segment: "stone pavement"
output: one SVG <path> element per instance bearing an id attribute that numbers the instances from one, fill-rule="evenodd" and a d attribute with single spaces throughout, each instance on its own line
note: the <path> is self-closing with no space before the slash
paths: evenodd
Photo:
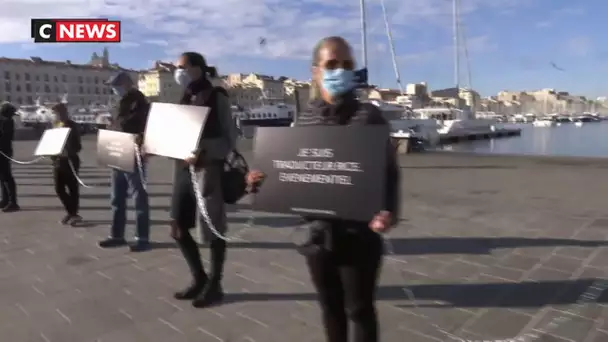
<path id="1" fill-rule="evenodd" d="M 608 184 L 592 182 L 605 176 L 607 166 L 593 163 L 501 157 L 476 157 L 441 154 L 406 156 L 402 161 L 404 206 L 401 224 L 391 233 L 395 253 L 387 258 L 378 295 L 378 306 L 383 342 L 459 341 L 448 337 L 441 329 L 465 339 L 484 340 L 504 339 L 545 328 L 547 323 L 561 317 L 562 324 L 540 337 L 538 341 L 608 342 L 606 295 L 596 304 L 585 305 L 574 314 L 565 313 L 596 278 L 603 278 L 608 252 L 604 246 L 608 232 L 604 195 L 608 193 Z M 315 298 L 301 257 L 293 250 L 289 234 L 297 221 L 291 217 L 249 212 L 244 204 L 231 209 L 230 230 L 248 241 L 230 244 L 225 280 L 226 304 L 202 311 L 171 298 L 172 292 L 189 282 L 185 264 L 169 237 L 166 225 L 171 179 L 170 162 L 157 158 L 150 162 L 150 189 L 155 247 L 151 252 L 134 254 L 122 249 L 105 251 L 96 247 L 96 242 L 108 234 L 109 215 L 108 170 L 95 166 L 94 141 L 85 141 L 82 179 L 98 188 L 82 190 L 82 214 L 89 223 L 82 228 L 62 227 L 57 222 L 63 213 L 53 191 L 49 165 L 15 166 L 23 212 L 0 215 L 0 341 L 5 342 L 124 342 L 209 341 L 304 342 L 323 341 Z M 18 142 L 16 156 L 22 160 L 31 159 L 34 143 Z M 409 300 L 401 289 L 405 278 L 417 300 Z M 249 215 L 255 216 L 254 227 L 246 228 Z"/>

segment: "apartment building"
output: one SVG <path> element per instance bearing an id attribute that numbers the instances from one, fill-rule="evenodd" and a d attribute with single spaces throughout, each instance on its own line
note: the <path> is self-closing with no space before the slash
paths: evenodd
<path id="1" fill-rule="evenodd" d="M 178 103 L 184 90 L 175 82 L 173 73 L 175 68 L 174 64 L 156 61 L 153 66 L 153 67 L 140 73 L 138 81 L 138 87 L 143 94 L 147 96 L 149 100 L 153 102 Z"/>
<path id="2" fill-rule="evenodd" d="M 37 99 L 50 102 L 59 101 L 66 95 L 70 104 L 83 105 L 96 104 L 105 104 L 111 102 L 114 96 L 110 88 L 103 83 L 119 71 L 127 71 L 136 82 L 138 78 L 138 72 L 122 68 L 115 64 L 110 64 L 109 51 L 105 48 L 102 55 L 92 54 L 89 64 L 75 64 L 70 61 L 47 61 L 37 57 L 32 57 L 28 59 L 0 58 L 0 101 L 8 101 L 18 105 L 34 104 Z"/>

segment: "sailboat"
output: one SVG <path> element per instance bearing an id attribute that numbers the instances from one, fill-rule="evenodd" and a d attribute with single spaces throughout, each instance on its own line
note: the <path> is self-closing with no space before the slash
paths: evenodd
<path id="1" fill-rule="evenodd" d="M 418 136 L 423 138 L 432 145 L 438 143 L 440 135 L 461 136 L 472 134 L 488 133 L 494 130 L 498 122 L 493 119 L 476 119 L 474 113 L 469 108 L 458 108 L 430 107 L 413 110 L 414 118 L 394 118 L 394 113 L 386 113 L 391 124 L 394 138 L 407 138 L 411 136 L 414 130 Z M 460 40 L 465 37 L 461 33 L 459 10 L 459 0 L 452 0 L 453 10 L 454 69 L 455 87 L 460 93 L 460 58 L 461 44 Z M 400 74 L 397 66 L 395 50 L 384 0 L 380 0 L 382 7 L 387 35 L 393 60 L 393 65 L 398 84 L 402 93 Z M 362 38 L 364 66 L 367 61 L 365 15 L 364 0 L 360 0 L 361 4 L 361 15 L 363 38 Z M 394 112 L 395 108 L 389 108 L 387 103 L 375 103 L 378 107 L 385 112 L 389 111 Z M 471 92 L 471 78 L 469 65 L 468 87 L 462 90 Z M 468 62 L 468 52 L 465 45 L 465 53 Z"/>

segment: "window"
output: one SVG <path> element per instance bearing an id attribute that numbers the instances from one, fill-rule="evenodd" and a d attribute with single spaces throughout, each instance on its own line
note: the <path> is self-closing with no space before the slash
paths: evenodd
<path id="1" fill-rule="evenodd" d="M 32 96 L 27 96 L 27 102 L 28 104 L 32 104 L 33 103 L 33 99 Z"/>
<path id="2" fill-rule="evenodd" d="M 9 71 L 5 71 L 4 76 L 5 79 L 9 80 L 11 79 L 11 75 Z"/>
<path id="3" fill-rule="evenodd" d="M 56 76 L 53 77 L 54 82 L 58 82 L 58 77 Z"/>
<path id="4" fill-rule="evenodd" d="M 5 90 L 7 91 L 11 91 L 11 85 L 10 83 L 6 83 L 5 86 Z M 7 99 L 7 101 L 11 102 L 10 101 L 10 100 Z"/>
<path id="5" fill-rule="evenodd" d="M 95 77 L 94 78 L 94 83 L 97 84 L 99 83 L 99 80 L 97 76 Z"/>
<path id="6" fill-rule="evenodd" d="M 30 79 L 30 75 L 29 73 L 25 73 L 24 75 L 24 79 L 27 81 L 31 80 Z"/>
<path id="7" fill-rule="evenodd" d="M 19 92 L 21 91 L 21 88 L 19 84 L 17 84 L 16 87 L 16 91 Z"/>
<path id="8" fill-rule="evenodd" d="M 44 81 L 47 82 L 49 81 L 49 75 L 48 74 L 44 74 Z"/>
<path id="9" fill-rule="evenodd" d="M 16 103 L 18 104 L 22 104 L 22 100 L 19 96 L 19 98 L 17 98 Z"/>
<path id="10" fill-rule="evenodd" d="M 15 80 L 20 80 L 20 74 L 16 73 L 15 76 Z"/>
<path id="11" fill-rule="evenodd" d="M 78 83 L 83 83 L 83 77 L 82 76 L 78 76 Z"/>
<path id="12" fill-rule="evenodd" d="M 84 90 L 82 86 L 80 86 L 79 89 L 79 93 L 82 94 L 84 93 Z"/>
<path id="13" fill-rule="evenodd" d="M 62 75 L 62 82 L 67 82 L 67 75 L 63 74 Z"/>
<path id="14" fill-rule="evenodd" d="M 45 92 L 47 93 L 51 93 L 51 89 L 49 85 L 47 84 L 45 84 L 44 89 Z"/>
<path id="15" fill-rule="evenodd" d="M 40 76 L 39 75 L 35 75 L 35 79 L 36 81 L 40 81 Z"/>
<path id="16" fill-rule="evenodd" d="M 26 92 L 31 92 L 31 85 L 28 83 L 26 83 L 25 86 Z"/>

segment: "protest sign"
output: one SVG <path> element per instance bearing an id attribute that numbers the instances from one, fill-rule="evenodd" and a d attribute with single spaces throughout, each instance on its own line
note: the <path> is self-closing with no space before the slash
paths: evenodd
<path id="1" fill-rule="evenodd" d="M 45 130 L 40 140 L 39 141 L 34 154 L 37 156 L 57 156 L 63 154 L 64 150 L 71 128 L 65 127 L 58 128 L 53 128 Z"/>
<path id="2" fill-rule="evenodd" d="M 384 207 L 386 160 L 387 145 L 389 140 L 388 129 L 383 126 L 305 126 L 289 128 L 258 127 L 254 145 L 254 168 L 265 173 L 267 177 L 255 199 L 255 210 L 295 214 L 312 217 L 325 217 L 359 221 L 368 221 Z"/>

